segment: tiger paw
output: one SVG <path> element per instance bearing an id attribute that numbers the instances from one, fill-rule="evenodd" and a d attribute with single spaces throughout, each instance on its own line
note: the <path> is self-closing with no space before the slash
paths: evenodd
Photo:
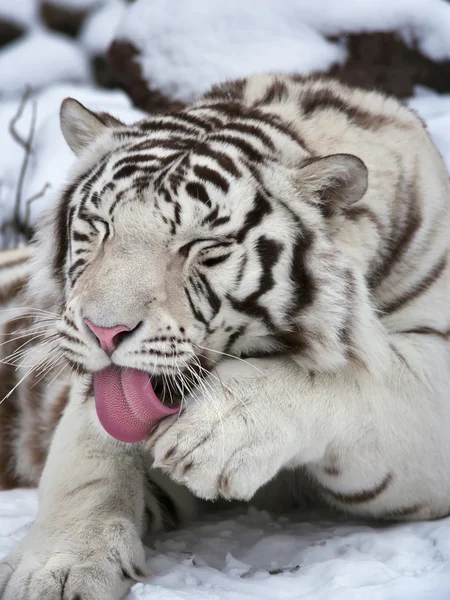
<path id="1" fill-rule="evenodd" d="M 145 557 L 144 549 L 137 533 L 132 525 L 123 519 L 115 519 L 105 523 L 93 523 L 84 531 L 78 528 L 57 533 L 51 523 L 46 526 L 35 524 L 25 538 L 14 551 L 0 563 L 0 599 L 9 600 L 120 600 L 132 585 L 146 576 Z"/>
<path id="2" fill-rule="evenodd" d="M 210 500 L 220 497 L 227 499 L 248 500 L 284 466 L 287 432 L 280 421 L 266 410 L 266 399 L 261 392 L 262 378 L 247 366 L 236 367 L 236 361 L 227 360 L 220 364 L 205 386 L 205 392 L 202 396 L 187 402 L 187 407 L 180 417 L 170 417 L 161 423 L 149 442 L 154 458 L 154 465 L 170 475 L 176 481 L 186 486 L 198 497 Z"/>

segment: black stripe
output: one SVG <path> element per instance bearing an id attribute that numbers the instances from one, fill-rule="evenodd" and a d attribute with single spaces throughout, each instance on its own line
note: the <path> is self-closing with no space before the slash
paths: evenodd
<path id="1" fill-rule="evenodd" d="M 90 173 L 87 180 L 83 184 L 82 188 L 82 192 L 86 194 L 90 193 L 91 190 L 94 183 L 100 178 L 104 171 L 108 161 L 110 157 L 110 153 L 109 153 L 103 157 L 101 161 L 93 171 L 91 170 L 88 172 Z"/>
<path id="2" fill-rule="evenodd" d="M 148 170 L 146 170 L 146 175 L 142 175 L 134 179 L 131 184 L 131 188 L 130 189 L 134 190 L 138 193 L 139 193 L 146 189 L 150 184 L 150 179 L 148 176 Z M 144 173 L 141 170 L 140 173 Z"/>
<path id="3" fill-rule="evenodd" d="M 229 183 L 221 174 L 214 170 L 206 166 L 195 165 L 194 169 L 194 173 L 198 178 L 210 183 L 221 190 L 225 193 L 227 193 L 229 189 Z"/>
<path id="4" fill-rule="evenodd" d="M 191 135 L 198 136 L 198 129 L 194 129 L 186 123 L 182 123 L 180 122 L 176 123 L 163 119 L 150 119 L 145 121 L 140 122 L 139 125 L 142 130 L 152 132 L 167 132 L 176 133 L 182 135 Z M 196 136 L 190 140 L 194 143 L 196 140 Z"/>
<path id="5" fill-rule="evenodd" d="M 238 100 L 242 100 L 247 82 L 247 79 L 241 78 L 213 85 L 211 89 L 203 95 L 202 100 L 224 100 L 229 102 Z"/>
<path id="6" fill-rule="evenodd" d="M 235 310 L 246 314 L 255 318 L 261 318 L 272 331 L 274 328 L 269 311 L 258 303 L 259 298 L 274 287 L 275 281 L 273 275 L 273 268 L 277 263 L 283 249 L 283 245 L 264 236 L 259 236 L 256 247 L 262 270 L 258 289 L 247 297 L 241 300 L 228 296 L 230 302 Z"/>
<path id="7" fill-rule="evenodd" d="M 204 242 L 211 242 L 211 245 L 206 247 L 209 248 L 228 247 L 234 242 L 230 241 L 217 242 L 214 238 L 199 238 L 192 240 L 184 245 L 179 249 L 180 254 L 186 257 L 188 256 L 190 251 L 194 245 Z"/>
<path id="8" fill-rule="evenodd" d="M 373 488 L 352 493 L 347 493 L 337 492 L 323 486 L 319 486 L 322 492 L 335 501 L 340 503 L 349 505 L 360 504 L 372 501 L 384 492 L 389 486 L 393 479 L 392 473 L 388 473 L 379 485 Z"/>
<path id="9" fill-rule="evenodd" d="M 219 227 L 220 225 L 228 223 L 230 221 L 230 217 L 228 216 L 224 216 L 216 219 L 210 224 L 214 227 Z"/>
<path id="10" fill-rule="evenodd" d="M 72 230 L 75 213 L 76 209 L 74 205 L 69 208 L 67 223 L 68 221 L 68 231 L 67 233 L 68 235 L 70 241 L 72 237 Z M 70 245 L 70 259 L 72 259 L 72 253 L 71 255 L 72 249 Z"/>
<path id="11" fill-rule="evenodd" d="M 351 105 L 340 96 L 329 89 L 312 89 L 305 92 L 302 96 L 300 101 L 300 105 L 303 110 L 306 117 L 314 116 L 315 111 L 332 109 L 342 114 L 351 122 L 362 128 L 376 130 L 385 125 L 400 125 L 400 123 L 394 119 L 385 115 L 372 113 Z"/>
<path id="12" fill-rule="evenodd" d="M 113 178 L 115 180 L 123 179 L 129 177 L 133 177 L 134 174 L 139 170 L 137 166 L 134 164 L 130 164 L 124 166 L 114 173 Z"/>
<path id="13" fill-rule="evenodd" d="M 191 114 L 186 112 L 181 112 L 172 117 L 178 122 L 187 123 L 204 131 L 208 131 L 212 128 L 213 124 L 208 122 L 207 118 L 202 119 Z"/>
<path id="14" fill-rule="evenodd" d="M 399 520 L 406 519 L 412 517 L 417 518 L 417 514 L 424 508 L 424 505 L 418 503 L 416 504 L 402 507 L 395 509 L 389 510 L 372 516 L 378 519 L 389 520 Z"/>
<path id="15" fill-rule="evenodd" d="M 241 172 L 233 161 L 229 156 L 224 153 L 217 150 L 211 148 L 205 143 L 201 143 L 195 147 L 195 156 L 204 156 L 213 159 L 219 166 L 223 170 L 227 172 L 234 177 L 238 178 L 242 176 Z"/>
<path id="16" fill-rule="evenodd" d="M 90 237 L 87 235 L 83 233 L 77 231 L 73 231 L 72 238 L 74 241 L 83 242 L 88 242 L 90 241 Z"/>
<path id="17" fill-rule="evenodd" d="M 212 311 L 213 317 L 219 312 L 221 305 L 221 300 L 214 291 L 211 286 L 206 276 L 202 273 L 198 273 L 198 276 L 202 282 L 205 290 L 206 295 L 206 299 Z"/>
<path id="18" fill-rule="evenodd" d="M 365 218 L 369 220 L 373 224 L 376 229 L 379 236 L 381 237 L 383 230 L 383 226 L 380 220 L 374 212 L 369 208 L 365 206 L 358 205 L 347 208 L 345 212 L 345 216 L 352 221 L 357 221 L 361 218 Z"/>
<path id="19" fill-rule="evenodd" d="M 188 182 L 185 187 L 186 193 L 192 198 L 199 201 L 208 206 L 211 206 L 211 202 L 208 194 L 205 187 L 201 183 L 195 182 Z"/>
<path id="20" fill-rule="evenodd" d="M 229 338 L 225 347 L 224 350 L 225 353 L 229 353 L 232 349 L 237 340 L 245 334 L 247 327 L 246 325 L 241 325 L 237 330 L 230 334 Z"/>
<path id="21" fill-rule="evenodd" d="M 228 131 L 233 132 L 241 133 L 245 135 L 249 135 L 256 138 L 260 141 L 271 150 L 275 150 L 275 146 L 271 138 L 266 134 L 257 126 L 244 123 L 239 121 L 224 125 L 219 132 L 223 132 L 227 133 Z"/>
<path id="22" fill-rule="evenodd" d="M 391 332 L 397 334 L 405 334 L 426 335 L 434 335 L 442 339 L 446 340 L 450 340 L 450 330 L 446 331 L 441 331 L 430 327 L 425 326 L 423 327 L 418 327 L 411 329 Z"/>
<path id="23" fill-rule="evenodd" d="M 174 193 L 177 194 L 180 186 L 183 181 L 183 177 L 184 176 L 179 173 L 173 173 L 173 172 L 169 174 L 168 180 L 171 187 Z"/>
<path id="24" fill-rule="evenodd" d="M 402 166 L 400 163 L 400 173 L 396 191 L 394 208 L 397 212 L 401 211 L 401 214 L 393 221 L 392 232 L 384 244 L 385 249 L 383 255 L 381 263 L 371 269 L 367 278 L 369 287 L 373 290 L 391 275 L 397 265 L 402 261 L 405 254 L 410 248 L 416 234 L 420 229 L 422 222 L 420 193 L 415 182 L 405 182 Z M 406 208 L 406 215 L 402 214 Z M 396 236 L 394 239 L 392 233 Z"/>
<path id="25" fill-rule="evenodd" d="M 257 241 L 256 246 L 256 251 L 258 255 L 262 269 L 262 273 L 259 288 L 257 292 L 258 297 L 262 295 L 273 288 L 275 281 L 273 275 L 273 268 L 277 263 L 284 247 L 280 242 L 270 239 L 265 236 L 260 236 Z"/>
<path id="26" fill-rule="evenodd" d="M 185 286 L 184 290 L 186 295 L 192 312 L 194 316 L 197 320 L 201 322 L 205 325 L 208 326 L 208 322 L 207 321 L 200 311 L 198 311 L 193 302 L 190 294 L 188 289 Z"/>
<path id="27" fill-rule="evenodd" d="M 181 222 L 181 207 L 180 203 L 176 202 L 174 204 L 174 216 L 175 222 L 178 226 Z"/>
<path id="28" fill-rule="evenodd" d="M 86 265 L 86 260 L 82 258 L 78 258 L 73 264 L 70 268 L 68 273 L 70 280 L 71 278 L 72 286 L 75 282 L 77 278 L 78 279 L 80 275 L 80 272 L 75 278 L 75 274 L 78 270 L 82 269 L 82 267 Z"/>
<path id="29" fill-rule="evenodd" d="M 120 140 L 121 142 L 126 141 L 128 141 L 132 139 L 141 138 L 141 139 L 145 137 L 143 133 L 140 131 L 134 131 L 128 128 L 117 131 L 116 130 L 113 134 L 114 138 Z"/>
<path id="30" fill-rule="evenodd" d="M 176 139 L 171 138 L 167 139 L 150 139 L 135 145 L 131 149 L 134 151 L 148 150 L 152 149 L 173 151 L 171 156 L 161 156 L 160 159 L 166 161 L 174 157 L 178 153 L 186 150 L 186 148 L 193 145 L 192 141 L 182 138 Z"/>
<path id="31" fill-rule="evenodd" d="M 256 119 L 277 130 L 281 134 L 289 138 L 298 145 L 302 148 L 306 150 L 306 143 L 296 131 L 288 125 L 282 122 L 278 116 L 265 113 L 258 111 L 258 113 L 255 117 Z"/>
<path id="32" fill-rule="evenodd" d="M 240 230 L 236 234 L 236 239 L 238 243 L 242 243 L 250 230 L 254 228 L 261 223 L 265 216 L 269 215 L 272 211 L 272 208 L 268 200 L 258 191 L 255 196 L 254 203 L 254 207 L 246 214 L 243 225 Z"/>
<path id="33" fill-rule="evenodd" d="M 315 286 L 313 278 L 310 273 L 309 266 L 308 254 L 313 245 L 314 235 L 312 232 L 305 229 L 302 233 L 297 235 L 292 251 L 290 278 L 294 285 L 294 293 L 291 306 L 291 310 L 294 314 L 312 303 L 314 298 L 315 290 Z"/>
<path id="34" fill-rule="evenodd" d="M 64 354 L 64 358 L 67 363 L 71 369 L 79 375 L 91 375 L 86 370 L 82 364 L 77 360 L 78 356 L 73 353 L 70 348 L 62 347 Z M 74 358 L 68 356 L 69 352 L 76 356 Z M 87 402 L 87 397 L 86 400 Z"/>
<path id="35" fill-rule="evenodd" d="M 77 345 L 83 345 L 84 347 L 84 343 L 80 340 L 74 337 L 65 331 L 63 329 L 61 332 L 60 330 L 60 335 L 69 341 Z"/>
<path id="36" fill-rule="evenodd" d="M 123 190 L 119 192 L 118 192 L 116 197 L 109 209 L 109 215 L 112 215 L 118 204 L 121 201 L 125 194 L 127 190 Z"/>
<path id="37" fill-rule="evenodd" d="M 110 228 L 108 222 L 102 218 L 87 212 L 88 211 L 84 211 L 78 214 L 78 218 L 89 225 L 90 228 L 93 233 L 98 234 L 99 230 L 95 225 L 95 223 L 101 223 L 103 227 L 104 227 L 106 231 L 104 240 L 108 238 L 110 234 Z"/>
<path id="38" fill-rule="evenodd" d="M 208 267 L 208 268 L 213 267 L 226 261 L 231 255 L 230 253 L 227 254 L 215 257 L 209 258 L 204 259 L 201 263 L 203 266 Z"/>
<path id="39" fill-rule="evenodd" d="M 382 314 L 387 315 L 392 313 L 402 308 L 407 304 L 417 298 L 422 294 L 428 291 L 429 289 L 440 277 L 447 265 L 447 258 L 445 255 L 423 279 L 412 288 L 398 298 L 382 308 Z"/>
<path id="40" fill-rule="evenodd" d="M 238 137 L 227 136 L 226 134 L 216 133 L 211 135 L 208 139 L 209 142 L 218 142 L 230 145 L 241 152 L 246 155 L 249 160 L 258 163 L 262 162 L 264 158 L 263 154 L 258 150 L 249 142 Z"/>
<path id="41" fill-rule="evenodd" d="M 285 99 L 288 93 L 288 89 L 285 83 L 281 80 L 277 79 L 269 86 L 265 93 L 263 97 L 257 104 L 270 104 L 274 102 L 280 102 Z"/>
<path id="42" fill-rule="evenodd" d="M 199 109 L 202 110 L 207 109 L 207 110 L 223 114 L 231 118 L 236 118 L 244 116 L 247 116 L 250 111 L 249 109 L 239 102 L 234 101 L 221 101 L 216 103 L 206 104 L 204 107 L 200 106 Z"/>
<path id="43" fill-rule="evenodd" d="M 134 153 L 136 154 L 130 154 L 119 160 L 113 165 L 113 168 L 116 169 L 123 166 L 128 166 L 132 164 L 153 161 L 159 162 L 162 159 L 156 155 L 152 154 L 140 154 Z"/>
<path id="44" fill-rule="evenodd" d="M 162 191 L 161 189 L 161 193 L 165 202 L 168 203 L 172 203 L 172 198 L 169 191 L 167 189 L 163 189 Z"/>
<path id="45" fill-rule="evenodd" d="M 58 204 L 56 211 L 55 228 L 55 249 L 52 267 L 53 276 L 62 284 L 64 281 L 64 266 L 68 250 L 69 234 L 69 230 L 71 227 L 71 222 L 69 222 L 69 211 L 68 209 L 71 198 L 79 185 L 80 181 L 84 175 L 71 185 L 65 189 Z"/>
<path id="46" fill-rule="evenodd" d="M 189 255 L 191 248 L 202 240 L 192 240 L 184 245 L 179 249 L 179 253 L 183 256 L 187 257 Z"/>
<path id="47" fill-rule="evenodd" d="M 106 192 L 111 191 L 115 191 L 113 190 L 117 187 L 116 186 L 113 182 L 108 182 L 110 183 L 105 184 L 100 193 L 101 198 L 102 197 L 104 196 Z"/>
<path id="48" fill-rule="evenodd" d="M 212 222 L 217 218 L 219 210 L 219 206 L 217 204 L 216 207 L 211 211 L 208 214 L 202 221 L 201 224 L 202 226 Z"/>

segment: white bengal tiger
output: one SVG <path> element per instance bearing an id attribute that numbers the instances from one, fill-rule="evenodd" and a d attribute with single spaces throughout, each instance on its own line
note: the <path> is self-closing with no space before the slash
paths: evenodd
<path id="1" fill-rule="evenodd" d="M 348 88 L 325 79 L 269 75 L 219 85 L 186 109 L 126 126 L 107 114 L 94 114 L 70 98 L 62 104 L 61 122 L 66 141 L 79 158 L 59 202 L 41 222 L 34 250 L 22 249 L 5 253 L 0 264 L 0 298 L 13 316 L 2 325 L 5 339 L 0 377 L 2 397 L 34 366 L 32 372 L 3 403 L 0 415 L 3 487 L 40 484 L 40 513 L 26 537 L 0 566 L 0 594 L 4 600 L 118 600 L 134 582 L 146 576 L 143 533 L 189 520 L 204 505 L 199 499 L 251 500 L 270 509 L 293 506 L 305 493 L 352 514 L 391 519 L 433 519 L 450 513 L 450 305 L 449 298 L 450 190 L 446 168 L 422 122 L 405 106 L 380 94 Z"/>

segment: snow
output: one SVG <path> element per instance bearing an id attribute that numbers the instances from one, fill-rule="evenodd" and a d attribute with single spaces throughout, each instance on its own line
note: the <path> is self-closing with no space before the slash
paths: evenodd
<path id="1" fill-rule="evenodd" d="M 308 72 L 346 59 L 345 43 L 334 43 L 324 37 L 348 31 L 398 30 L 411 45 L 415 40 L 424 53 L 435 59 L 450 58 L 450 4 L 439 0 L 283 0 L 214 0 L 139 0 L 126 6 L 122 0 L 56 0 L 60 5 L 93 8 L 85 22 L 78 41 L 46 31 L 37 16 L 37 0 L 0 0 L 0 15 L 30 27 L 28 35 L 0 51 L 0 221 L 10 216 L 24 151 L 10 136 L 9 125 L 16 112 L 26 83 L 33 85 L 37 112 L 33 150 L 24 183 L 23 198 L 28 199 L 50 184 L 49 190 L 32 205 L 31 222 L 55 199 L 75 158 L 65 144 L 59 128 L 59 107 L 63 98 L 71 95 L 93 110 L 104 110 L 129 123 L 142 117 L 123 92 L 94 89 L 88 67 L 89 56 L 104 52 L 116 31 L 144 50 L 141 60 L 143 71 L 153 87 L 185 101 L 198 96 L 214 81 L 269 70 Z M 206 518 L 182 530 L 161 535 L 147 552 L 153 577 L 132 589 L 127 600 L 296 600 L 302 598 L 324 600 L 446 600 L 450 594 L 450 519 L 421 523 L 383 525 L 309 513 L 277 517 L 251 509 Z M 31 489 L 0 492 L 0 557 L 7 553 L 24 534 L 37 511 L 37 493 Z M 409 103 L 425 121 L 450 170 L 450 97 L 419 87 Z M 31 106 L 29 102 L 16 128 L 26 138 L 30 128 Z"/>
<path id="2" fill-rule="evenodd" d="M 121 0 L 110 0 L 108 3 L 102 6 L 88 16 L 82 28 L 80 36 L 81 43 L 91 54 L 96 55 L 105 53 L 113 40 L 115 34 L 122 19 L 124 18 L 126 6 Z"/>
<path id="3" fill-rule="evenodd" d="M 443 157 L 450 172 L 450 95 L 439 95 L 429 91 L 428 90 L 425 94 L 423 90 L 419 90 L 419 95 L 417 95 L 409 101 L 409 105 L 427 122 L 428 129 Z"/>
<path id="4" fill-rule="evenodd" d="M 0 19 L 3 19 L 14 22 L 26 27 L 33 24 L 37 21 L 38 3 L 36 0 L 18 0 L 14 1 L 8 0 L 1 0 L 0 5 Z"/>
<path id="5" fill-rule="evenodd" d="M 373 524 L 351 521 L 338 517 L 314 513 L 277 516 L 251 509 L 222 513 L 196 523 L 185 529 L 159 535 L 148 550 L 148 564 L 152 575 L 146 583 L 134 585 L 126 600 L 297 600 L 302 599 L 327 600 L 361 600 L 364 596 L 371 600 L 443 600 L 449 598 L 450 580 L 450 518 L 432 522 L 409 524 Z M 27 490 L 0 492 L 0 556 L 6 554 L 25 533 L 37 510 L 37 493 Z"/>
<path id="6" fill-rule="evenodd" d="M 213 5 L 202 0 L 151 0 L 137 0 L 130 8 L 118 30 L 118 36 L 129 40 L 141 50 L 140 63 L 145 77 L 152 87 L 183 101 L 191 101 L 216 81 L 263 71 L 272 71 L 308 73 L 318 69 L 326 70 L 334 64 L 342 62 L 346 56 L 345 43 L 331 43 L 324 37 L 354 31 L 398 30 L 408 44 L 417 46 L 430 57 L 439 61 L 450 57 L 450 4 L 441 0 L 313 0 L 258 0 L 256 11 L 254 0 L 216 0 Z"/>
<path id="7" fill-rule="evenodd" d="M 71 81 L 86 82 L 90 80 L 90 72 L 87 58 L 76 43 L 65 36 L 50 32 L 36 31 L 7 46 L 0 54 L 0 95 L 11 95 L 20 93 L 27 84 L 36 90 L 57 81 Z"/>

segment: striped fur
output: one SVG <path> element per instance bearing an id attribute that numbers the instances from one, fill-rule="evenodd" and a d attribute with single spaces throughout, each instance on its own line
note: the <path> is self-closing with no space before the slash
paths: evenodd
<path id="1" fill-rule="evenodd" d="M 5 336 L 22 329 L 23 335 L 0 347 L 3 355 L 20 361 L 24 342 L 27 361 L 46 360 L 4 403 L 1 419 L 2 487 L 37 484 L 42 471 L 40 523 L 55 519 L 61 526 L 44 538 L 38 526 L 9 560 L 13 566 L 59 552 L 62 533 L 73 536 L 72 558 L 54 564 L 69 576 L 68 588 L 74 597 L 89 598 L 70 574 L 73 566 L 83 562 L 81 546 L 87 544 L 101 563 L 120 526 L 126 541 L 103 568 L 112 586 L 101 583 L 97 571 L 87 569 L 86 579 L 97 591 L 96 599 L 115 598 L 144 574 L 139 538 L 147 527 L 171 527 L 193 516 L 201 505 L 193 497 L 249 500 L 268 508 L 293 506 L 304 492 L 348 512 L 389 519 L 436 518 L 450 510 L 450 347 L 450 264 L 450 192 L 446 168 L 422 122 L 406 107 L 380 94 L 351 89 L 325 79 L 269 75 L 220 84 L 188 108 L 126 126 L 108 115 L 92 113 L 71 99 L 62 104 L 62 129 L 68 143 L 79 158 L 60 200 L 42 220 L 33 252 L 25 249 L 6 254 L 0 261 L 0 301 L 15 315 L 2 325 Z M 112 362 L 176 381 L 180 371 L 192 370 L 182 416 L 165 420 L 144 445 L 130 449 L 109 439 L 98 426 L 90 393 L 93 373 Z M 131 331 L 110 358 L 96 345 L 82 318 L 106 327 L 124 323 Z M 1 379 L 5 394 L 27 371 L 2 364 Z M 4 585 L 7 600 L 20 590 L 20 578 L 0 572 L 0 594 Z M 86 520 L 95 535 L 72 529 L 58 506 L 75 522 Z M 47 335 L 38 349 L 43 318 Z M 51 600 L 64 597 L 58 586 Z M 106 510 L 110 526 L 102 526 Z"/>

